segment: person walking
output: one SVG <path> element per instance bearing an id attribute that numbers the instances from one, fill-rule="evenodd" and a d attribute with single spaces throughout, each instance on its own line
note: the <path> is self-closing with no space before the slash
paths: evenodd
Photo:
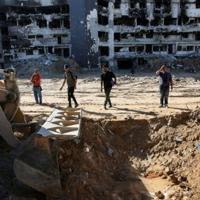
<path id="1" fill-rule="evenodd" d="M 35 99 L 36 104 L 40 104 L 41 106 L 42 102 L 42 94 L 41 79 L 41 75 L 38 69 L 35 69 L 35 70 L 31 78 L 31 81 L 33 85 L 33 91 Z"/>
<path id="2" fill-rule="evenodd" d="M 173 85 L 172 76 L 170 72 L 168 67 L 164 65 L 162 66 L 161 66 L 159 70 L 156 73 L 156 75 L 160 77 L 160 82 L 159 80 L 160 84 L 160 107 L 168 107 L 168 100 L 170 88 L 170 86 L 172 91 L 173 89 Z"/>
<path id="3" fill-rule="evenodd" d="M 117 80 L 115 74 L 111 71 L 110 70 L 108 66 L 104 64 L 102 66 L 102 72 L 103 70 L 101 77 L 101 93 L 103 90 L 103 86 L 104 86 L 105 97 L 104 109 L 107 109 L 107 107 L 106 107 L 109 102 L 109 106 L 110 108 L 112 107 L 111 98 L 110 100 L 110 95 L 112 88 L 116 83 Z"/>
<path id="4" fill-rule="evenodd" d="M 60 89 L 61 90 L 62 90 L 66 82 L 67 82 L 68 90 L 68 103 L 69 103 L 68 107 L 71 108 L 72 106 L 71 98 L 73 100 L 75 104 L 75 108 L 78 107 L 79 104 L 78 104 L 74 95 L 74 92 L 76 88 L 77 80 L 77 76 L 75 76 L 68 65 L 65 65 L 64 68 L 65 73 L 64 78 L 63 84 L 62 85 Z"/>

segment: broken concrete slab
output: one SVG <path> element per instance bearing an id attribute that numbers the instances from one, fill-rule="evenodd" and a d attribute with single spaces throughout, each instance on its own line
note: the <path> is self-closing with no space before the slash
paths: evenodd
<path id="1" fill-rule="evenodd" d="M 56 124 L 51 123 L 47 122 L 46 122 L 37 133 L 38 134 L 44 137 L 56 138 L 58 139 L 69 140 L 74 139 L 79 137 L 79 124 L 73 126 L 63 127 Z"/>
<path id="2" fill-rule="evenodd" d="M 57 163 L 56 154 L 52 149 L 52 143 L 50 139 L 46 137 L 42 137 L 38 135 L 34 135 L 22 146 L 22 151 L 19 156 L 15 159 L 14 164 L 14 169 L 17 179 L 26 185 L 32 188 L 49 196 L 56 197 L 62 196 L 62 189 L 61 185 L 59 168 Z"/>
<path id="3" fill-rule="evenodd" d="M 0 136 L 4 137 L 3 138 L 10 146 L 15 147 L 20 144 L 19 140 L 15 137 L 13 132 L 12 129 L 10 122 L 9 122 L 4 113 L 4 112 L 0 106 Z"/>
<path id="4" fill-rule="evenodd" d="M 78 113 L 78 110 L 69 110 L 64 111 L 55 109 L 51 115 L 49 117 L 46 122 L 42 125 L 41 129 L 36 133 L 43 136 L 43 137 L 47 137 L 52 138 L 64 140 L 70 140 L 79 138 L 80 134 L 81 118 L 81 111 L 80 109 Z"/>
<path id="5" fill-rule="evenodd" d="M 65 116 L 66 118 L 69 117 L 69 118 L 71 117 L 77 119 L 75 118 L 79 119 L 80 118 L 80 114 L 81 110 L 79 109 L 71 110 L 73 109 L 67 110 L 61 110 L 55 109 L 51 115 L 50 115 L 46 121 L 48 122 L 52 122 L 52 120 L 57 119 L 63 118 L 63 120 Z"/>

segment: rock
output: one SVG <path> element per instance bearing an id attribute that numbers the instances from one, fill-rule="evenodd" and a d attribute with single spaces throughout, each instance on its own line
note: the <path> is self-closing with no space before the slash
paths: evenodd
<path id="1" fill-rule="evenodd" d="M 167 179 L 167 176 L 163 174 L 161 178 L 163 179 Z"/>
<path id="2" fill-rule="evenodd" d="M 182 138 L 176 137 L 175 140 L 177 144 L 181 144 L 183 142 Z"/>
<path id="3" fill-rule="evenodd" d="M 111 148 L 108 148 L 108 154 L 111 158 L 112 157 L 114 152 L 113 151 Z"/>
<path id="4" fill-rule="evenodd" d="M 155 194 L 157 198 L 158 196 L 158 199 L 165 199 L 165 198 L 164 194 L 160 191 L 156 193 Z"/>
<path id="5" fill-rule="evenodd" d="M 165 170 L 165 173 L 168 175 L 170 175 L 174 173 L 168 166 Z"/>
<path id="6" fill-rule="evenodd" d="M 181 176 L 181 181 L 186 182 L 187 182 L 187 177 L 185 176 Z"/>
<path id="7" fill-rule="evenodd" d="M 184 183 L 180 183 L 179 186 L 183 189 L 187 188 L 186 187 L 186 184 Z"/>
<path id="8" fill-rule="evenodd" d="M 170 177 L 170 179 L 172 182 L 173 183 L 176 185 L 180 184 L 179 183 L 177 176 L 176 178 L 175 175 L 171 174 Z"/>

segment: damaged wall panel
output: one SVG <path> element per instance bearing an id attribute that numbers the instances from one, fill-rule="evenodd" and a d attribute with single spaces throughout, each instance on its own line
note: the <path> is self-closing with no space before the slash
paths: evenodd
<path id="1" fill-rule="evenodd" d="M 92 68 L 97 67 L 98 63 L 98 48 L 97 44 L 98 34 L 97 29 L 98 27 L 96 23 L 97 21 L 97 10 L 95 1 L 91 0 L 70 0 L 70 7 L 71 27 L 71 31 L 72 53 L 75 57 L 76 61 L 77 60 L 81 67 L 88 68 Z"/>

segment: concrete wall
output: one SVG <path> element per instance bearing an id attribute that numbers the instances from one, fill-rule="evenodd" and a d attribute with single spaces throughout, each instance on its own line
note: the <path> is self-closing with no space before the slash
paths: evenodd
<path id="1" fill-rule="evenodd" d="M 87 43 L 88 61 L 88 68 L 93 68 L 98 66 L 98 47 L 96 44 L 96 43 L 98 40 L 98 34 L 96 30 L 98 29 L 96 22 L 98 20 L 97 13 L 97 6 L 95 1 L 93 0 L 85 0 L 86 2 L 86 13 L 87 27 L 87 31 L 86 35 L 87 39 Z"/>
<path id="2" fill-rule="evenodd" d="M 86 40 L 87 42 L 86 33 L 86 21 L 85 17 L 86 5 L 84 0 L 79 0 L 73 1 L 75 0 L 69 0 L 70 10 L 70 14 L 71 34 L 71 41 L 73 45 L 72 46 L 72 55 L 74 55 L 76 60 L 82 68 L 83 67 L 87 67 L 87 51 Z"/>
<path id="3" fill-rule="evenodd" d="M 92 31 L 92 21 L 95 20 L 95 1 L 91 0 L 69 0 L 70 10 L 71 33 L 72 52 L 72 55 L 76 56 L 75 57 L 76 61 L 80 64 L 81 67 L 88 68 L 97 67 L 98 61 L 98 57 L 96 49 L 95 51 L 95 46 L 92 46 L 95 44 L 93 34 L 88 27 L 89 25 Z M 90 22 L 87 21 L 91 21 L 91 25 Z"/>
<path id="4" fill-rule="evenodd" d="M 2 41 L 3 37 L 2 39 L 2 33 L 1 26 L 2 22 L 0 20 L 0 69 L 3 62 L 3 52 Z"/>

